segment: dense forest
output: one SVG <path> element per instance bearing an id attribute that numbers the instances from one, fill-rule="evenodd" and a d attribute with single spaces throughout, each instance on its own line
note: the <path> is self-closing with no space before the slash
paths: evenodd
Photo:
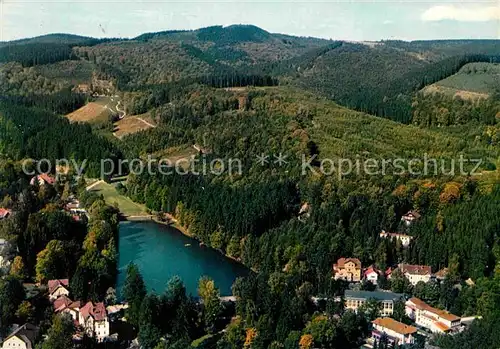
<path id="1" fill-rule="evenodd" d="M 432 94 L 418 93 L 414 99 L 413 104 L 413 113 L 412 122 L 422 126 L 441 126 L 460 125 L 472 123 L 477 124 L 495 125 L 500 122 L 500 101 L 495 98 L 472 100 L 465 100 L 461 98 L 453 98 L 443 94 L 436 93 Z"/>

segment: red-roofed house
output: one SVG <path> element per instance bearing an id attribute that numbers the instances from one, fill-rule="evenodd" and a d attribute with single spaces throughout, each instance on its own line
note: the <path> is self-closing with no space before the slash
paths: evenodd
<path id="1" fill-rule="evenodd" d="M 110 328 L 107 314 L 106 309 L 103 303 L 98 303 L 94 305 L 92 302 L 89 302 L 80 309 L 79 314 L 79 324 L 83 327 L 85 331 L 89 336 L 97 338 L 98 342 L 102 342 L 105 338 L 109 336 L 110 332 Z"/>
<path id="2" fill-rule="evenodd" d="M 77 324 L 78 324 L 79 316 L 79 310 L 81 306 L 81 305 L 80 301 L 73 301 L 65 295 L 64 295 L 56 299 L 53 304 L 55 313 L 66 313 L 70 315 Z"/>
<path id="3" fill-rule="evenodd" d="M 12 211 L 10 209 L 0 208 L 0 220 L 3 219 L 8 218 L 12 213 Z"/>
<path id="4" fill-rule="evenodd" d="M 461 322 L 461 318 L 440 309 L 434 308 L 417 298 L 413 297 L 406 302 L 406 314 L 418 325 L 426 328 L 435 333 L 445 333 L 458 328 Z"/>
<path id="5" fill-rule="evenodd" d="M 339 258 L 337 263 L 333 265 L 334 277 L 336 279 L 342 279 L 348 281 L 355 282 L 359 282 L 361 279 L 361 263 L 359 259 L 355 258 Z"/>
<path id="6" fill-rule="evenodd" d="M 53 301 L 57 299 L 61 296 L 69 296 L 69 280 L 67 279 L 61 279 L 59 280 L 49 280 L 48 282 L 49 296 L 49 300 Z"/>
<path id="7" fill-rule="evenodd" d="M 379 276 L 381 275 L 381 271 L 374 267 L 375 266 L 369 266 L 364 272 L 364 278 L 369 281 L 376 285 L 377 285 Z"/>
<path id="8" fill-rule="evenodd" d="M 55 182 L 55 178 L 45 173 L 43 173 L 41 174 L 36 176 L 31 179 L 30 184 L 33 185 L 34 185 L 36 180 L 37 181 L 40 186 L 47 185 L 53 185 Z"/>

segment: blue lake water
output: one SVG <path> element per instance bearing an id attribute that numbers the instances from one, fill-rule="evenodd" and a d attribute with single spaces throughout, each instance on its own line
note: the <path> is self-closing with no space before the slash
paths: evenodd
<path id="1" fill-rule="evenodd" d="M 231 296 L 231 286 L 237 277 L 248 275 L 249 270 L 240 264 L 224 256 L 211 248 L 200 246 L 198 242 L 184 235 L 174 228 L 152 222 L 121 222 L 120 226 L 119 241 L 119 263 L 118 290 L 121 290 L 125 277 L 127 265 L 132 261 L 139 267 L 148 290 L 159 294 L 163 293 L 170 278 L 176 275 L 180 277 L 186 286 L 187 293 L 197 297 L 198 280 L 203 276 L 208 276 L 214 280 L 216 285 L 220 290 L 222 296 Z"/>

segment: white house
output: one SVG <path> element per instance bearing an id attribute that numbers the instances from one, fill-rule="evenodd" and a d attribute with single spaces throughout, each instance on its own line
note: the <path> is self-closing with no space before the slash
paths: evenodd
<path id="1" fill-rule="evenodd" d="M 372 266 L 371 266 L 367 268 L 364 273 L 364 278 L 375 285 L 379 284 L 378 283 L 378 279 L 381 273 L 379 270 Z"/>
<path id="2" fill-rule="evenodd" d="M 49 280 L 48 282 L 49 296 L 49 301 L 53 301 L 62 296 L 69 296 L 69 280 L 67 279 L 61 279 L 57 280 Z"/>
<path id="3" fill-rule="evenodd" d="M 386 317 L 384 318 L 379 318 L 375 319 L 372 323 L 373 327 L 372 334 L 372 338 L 376 341 L 378 341 L 385 335 L 391 344 L 399 345 L 414 344 L 414 336 L 417 331 L 416 327 L 407 325 L 397 321 L 391 318 Z"/>
<path id="4" fill-rule="evenodd" d="M 432 277 L 432 271 L 430 266 L 420 265 L 413 265 L 401 263 L 399 264 L 397 269 L 399 269 L 403 275 L 407 278 L 414 287 L 418 282 L 422 281 L 422 282 L 426 283 L 430 281 Z M 388 277 L 390 280 L 392 273 Z"/>
<path id="5" fill-rule="evenodd" d="M 91 301 L 86 304 L 79 311 L 79 323 L 83 328 L 88 335 L 92 337 L 96 337 L 98 342 L 102 342 L 104 339 L 110 335 L 110 326 L 107 314 L 106 309 L 103 303 L 98 303 L 94 305 Z"/>
<path id="6" fill-rule="evenodd" d="M 418 298 L 412 297 L 406 303 L 406 314 L 418 325 L 424 327 L 435 333 L 446 333 L 458 329 L 461 323 L 461 318 L 445 311 L 430 306 Z"/>
<path id="7" fill-rule="evenodd" d="M 31 324 L 27 323 L 19 327 L 8 336 L 4 341 L 2 345 L 2 349 L 31 349 L 35 347 L 34 343 L 36 338 L 38 334 L 38 328 Z"/>
<path id="8" fill-rule="evenodd" d="M 385 238 L 394 239 L 401 242 L 402 246 L 404 247 L 408 247 L 413 237 L 409 235 L 397 233 L 390 233 L 383 230 L 382 231 L 379 235 L 380 238 Z"/>

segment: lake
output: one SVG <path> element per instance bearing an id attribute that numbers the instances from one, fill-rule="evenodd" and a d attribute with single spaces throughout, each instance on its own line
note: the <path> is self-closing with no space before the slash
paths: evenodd
<path id="1" fill-rule="evenodd" d="M 143 277 L 148 290 L 159 294 L 163 293 L 170 278 L 176 275 L 180 277 L 186 286 L 187 293 L 197 297 L 197 288 L 200 277 L 206 275 L 213 279 L 220 290 L 222 296 L 231 296 L 231 286 L 237 277 L 248 275 L 249 270 L 242 265 L 226 257 L 220 253 L 208 247 L 199 246 L 199 242 L 184 235 L 175 228 L 153 222 L 121 222 L 120 226 L 119 239 L 119 273 L 117 287 L 120 291 L 124 282 L 127 265 L 133 261 L 139 268 Z"/>

